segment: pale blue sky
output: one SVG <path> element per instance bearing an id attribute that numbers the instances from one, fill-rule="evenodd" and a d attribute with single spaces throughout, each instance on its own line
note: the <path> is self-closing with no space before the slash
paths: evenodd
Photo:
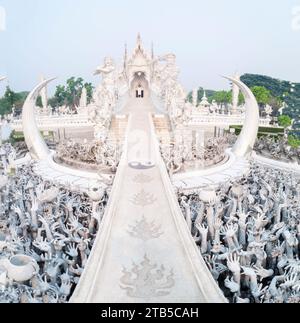
<path id="1" fill-rule="evenodd" d="M 134 44 L 137 32 L 141 32 L 146 48 L 154 41 L 156 53 L 174 52 L 177 56 L 179 66 L 181 70 L 181 81 L 187 90 L 201 84 L 207 88 L 227 88 L 227 82 L 221 79 L 218 75 L 231 74 L 238 70 L 242 72 L 259 73 L 293 81 L 300 81 L 300 33 L 291 29 L 292 9 L 296 5 L 300 6 L 300 0 L 142 0 L 0 0 L 0 6 L 4 7 L 7 13 L 7 27 L 5 32 L 0 32 L 0 75 L 8 75 L 11 86 L 16 90 L 30 90 L 38 81 L 39 75 L 43 73 L 46 77 L 59 76 L 57 83 L 64 82 L 68 76 L 82 76 L 87 80 L 97 83 L 98 79 L 91 75 L 97 65 L 101 64 L 104 56 L 110 55 L 117 61 L 121 59 L 125 41 L 131 49 Z"/>

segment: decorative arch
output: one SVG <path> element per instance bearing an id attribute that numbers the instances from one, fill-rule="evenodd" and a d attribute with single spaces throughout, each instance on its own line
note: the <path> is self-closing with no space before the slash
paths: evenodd
<path id="1" fill-rule="evenodd" d="M 145 72 L 135 72 L 132 80 L 130 86 L 130 92 L 132 97 L 136 97 L 137 91 L 141 90 L 143 93 L 142 97 L 149 97 L 149 83 L 146 76 Z"/>

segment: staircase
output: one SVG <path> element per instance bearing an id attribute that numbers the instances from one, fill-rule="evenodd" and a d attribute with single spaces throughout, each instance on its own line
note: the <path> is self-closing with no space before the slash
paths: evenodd
<path id="1" fill-rule="evenodd" d="M 160 142 L 164 144 L 168 144 L 170 142 L 171 138 L 171 125 L 169 117 L 164 115 L 153 115 L 153 122 L 155 127 L 156 133 L 158 137 Z"/>
<path id="2" fill-rule="evenodd" d="M 109 141 L 112 143 L 120 142 L 120 143 L 124 141 L 125 136 L 128 123 L 128 116 L 126 115 L 115 115 L 112 119 L 110 130 L 108 136 Z"/>

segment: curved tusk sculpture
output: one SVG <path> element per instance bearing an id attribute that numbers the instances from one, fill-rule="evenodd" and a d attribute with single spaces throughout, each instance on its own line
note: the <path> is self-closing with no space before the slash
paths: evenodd
<path id="1" fill-rule="evenodd" d="M 36 101 L 40 92 L 45 86 L 56 78 L 52 78 L 44 81 L 34 88 L 32 92 L 28 96 L 24 104 L 22 114 L 22 122 L 25 141 L 29 150 L 31 157 L 38 160 L 43 160 L 49 158 L 50 152 L 38 128 L 35 118 L 35 111 Z"/>
<path id="2" fill-rule="evenodd" d="M 259 107 L 256 99 L 254 95 L 250 89 L 242 82 L 234 78 L 230 77 L 224 77 L 231 81 L 239 87 L 244 96 L 246 105 L 246 111 L 245 120 L 241 134 L 240 134 L 236 143 L 232 150 L 234 154 L 238 157 L 244 157 L 251 153 L 254 147 L 255 141 L 256 141 L 259 128 Z"/>
<path id="3" fill-rule="evenodd" d="M 6 77 L 0 77 L 0 82 L 6 79 Z"/>

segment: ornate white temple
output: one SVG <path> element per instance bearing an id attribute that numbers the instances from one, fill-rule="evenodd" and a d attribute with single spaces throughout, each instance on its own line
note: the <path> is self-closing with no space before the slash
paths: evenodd
<path id="1" fill-rule="evenodd" d="M 91 102 L 87 105 L 87 91 L 82 91 L 77 115 L 66 112 L 68 107 L 57 113 L 48 113 L 46 86 L 55 79 L 44 79 L 30 92 L 23 106 L 22 120 L 12 120 L 12 128 L 23 131 L 28 153 L 18 159 L 15 148 L 8 143 L 0 147 L 0 196 L 1 200 L 0 225 L 0 299 L 11 302 L 129 303 L 238 303 L 287 301 L 299 303 L 299 163 L 290 164 L 255 155 L 254 149 L 260 124 L 267 124 L 270 119 L 260 119 L 258 104 L 252 92 L 237 76 L 227 78 L 233 87 L 233 101 L 228 112 L 209 100 L 205 92 L 199 103 L 197 89 L 193 93 L 193 102 L 188 102 L 186 92 L 178 80 L 179 71 L 174 53 L 158 56 L 144 49 L 140 35 L 131 55 L 125 50 L 123 63 L 116 67 L 112 58 L 106 57 L 94 74 L 103 78 L 95 90 Z M 51 131 L 58 134 L 54 147 L 46 142 L 42 131 Z M 225 132 L 233 124 L 244 124 L 238 137 Z M 42 113 L 37 114 L 36 101 L 41 94 L 43 106 Z M 239 91 L 246 100 L 243 106 L 238 105 Z M 218 126 L 223 132 L 215 133 Z"/>

